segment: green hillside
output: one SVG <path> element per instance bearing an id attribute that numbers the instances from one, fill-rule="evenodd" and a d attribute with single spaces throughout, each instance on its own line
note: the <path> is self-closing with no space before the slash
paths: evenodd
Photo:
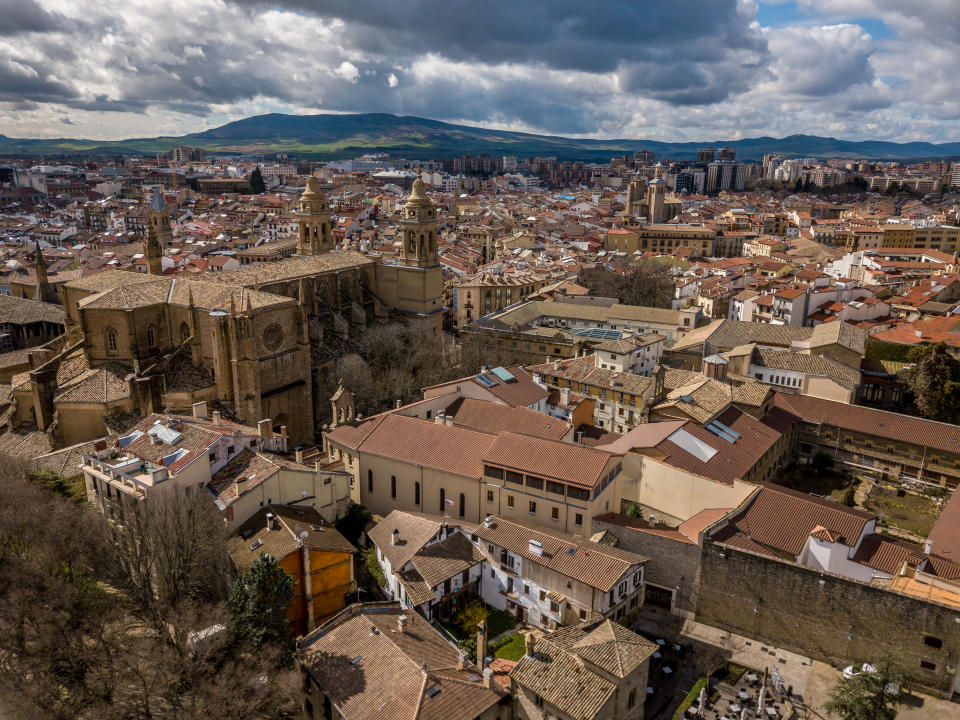
<path id="1" fill-rule="evenodd" d="M 673 143 L 627 139 L 593 140 L 495 130 L 451 124 L 423 118 L 372 113 L 345 115 L 324 114 L 310 115 L 266 114 L 232 122 L 217 128 L 180 137 L 139 138 L 111 141 L 72 139 L 18 139 L 0 135 L 0 155 L 15 155 L 152 154 L 177 145 L 199 146 L 215 153 L 256 155 L 283 151 L 313 159 L 338 159 L 377 150 L 414 159 L 458 156 L 465 153 L 516 156 L 553 155 L 563 159 L 607 160 L 612 156 L 648 149 L 661 158 L 694 159 L 698 146 L 733 146 L 742 160 L 759 160 L 764 154 L 777 152 L 798 156 L 903 160 L 916 159 L 960 158 L 960 143 L 933 144 L 924 142 L 900 143 L 877 141 L 854 142 L 816 136 L 795 135 L 784 138 L 763 137 L 731 141 L 722 139 L 693 143 Z"/>

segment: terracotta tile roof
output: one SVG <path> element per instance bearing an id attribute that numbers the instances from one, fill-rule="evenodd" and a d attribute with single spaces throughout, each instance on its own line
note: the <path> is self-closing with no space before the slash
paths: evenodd
<path id="1" fill-rule="evenodd" d="M 483 557 L 466 536 L 458 531 L 439 542 L 428 545 L 416 553 L 410 561 L 428 587 L 433 588 L 444 581 L 460 574 L 482 561 Z"/>
<path id="2" fill-rule="evenodd" d="M 40 322 L 44 322 L 61 325 L 65 324 L 65 312 L 62 306 L 30 299 L 14 297 L 9 295 L 0 295 L 0 324 L 22 325 Z"/>
<path id="3" fill-rule="evenodd" d="M 606 673 L 621 678 L 626 677 L 647 661 L 657 649 L 656 645 L 620 625 L 607 620 L 600 623 L 562 628 L 536 641 L 532 657 L 523 656 L 513 670 L 512 677 L 515 683 L 543 698 L 546 702 L 578 720 L 594 720 L 616 691 L 616 685 L 605 677 Z"/>
<path id="4" fill-rule="evenodd" d="M 960 427 L 953 425 L 857 405 L 853 405 L 797 394 L 775 393 L 775 405 L 808 423 L 822 423 L 899 442 L 904 442 L 956 454 L 960 453 Z"/>
<path id="5" fill-rule="evenodd" d="M 847 388 L 853 390 L 860 384 L 860 374 L 858 370 L 849 367 L 826 356 L 797 353 L 760 348 L 755 348 L 752 360 L 756 364 L 765 367 L 827 377 Z"/>
<path id="6" fill-rule="evenodd" d="M 653 387 L 653 379 L 639 375 L 596 367 L 595 356 L 589 355 L 530 367 L 530 371 L 548 377 L 582 383 L 589 386 L 638 395 L 648 392 Z"/>
<path id="7" fill-rule="evenodd" d="M 656 445 L 656 449 L 662 454 L 654 460 L 724 484 L 732 485 L 735 479 L 743 479 L 780 437 L 778 432 L 746 413 L 732 406 L 715 418 L 740 436 L 733 444 L 702 426 L 689 421 L 681 429 L 715 451 L 707 461 L 702 460 L 677 443 L 683 443 L 674 433 Z"/>
<path id="8" fill-rule="evenodd" d="M 592 488 L 601 480 L 608 462 L 614 455 L 608 452 L 575 444 L 557 442 L 506 432 L 498 435 L 481 456 L 485 462 L 510 469 L 558 480 L 583 487 Z"/>
<path id="9" fill-rule="evenodd" d="M 507 549 L 511 552 L 522 557 L 527 562 L 543 566 L 560 574 L 580 581 L 605 592 L 609 591 L 632 567 L 646 563 L 649 559 L 637 553 L 582 539 L 576 536 L 547 529 L 529 527 L 494 516 L 488 528 L 486 522 L 477 526 L 474 532 L 482 540 Z M 537 540 L 543 545 L 543 555 L 530 553 L 529 540 Z"/>
<path id="10" fill-rule="evenodd" d="M 499 383 L 492 387 L 482 386 L 500 400 L 508 405 L 515 407 L 527 407 L 546 397 L 548 391 L 535 383 L 530 372 L 519 366 L 511 366 L 506 369 L 515 376 L 517 382 Z M 482 385 L 478 380 L 472 379 L 475 384 Z"/>
<path id="11" fill-rule="evenodd" d="M 237 528 L 227 541 L 227 548 L 236 567 L 241 573 L 248 569 L 261 554 L 268 554 L 280 560 L 295 552 L 299 552 L 303 546 L 313 550 L 351 555 L 358 550 L 331 525 L 327 525 L 317 510 L 309 506 L 269 505 L 260 509 Z M 266 515 L 273 514 L 279 521 L 278 529 L 269 529 Z"/>
<path id="12" fill-rule="evenodd" d="M 282 469 L 286 469 L 306 473 L 313 473 L 312 469 L 294 463 L 290 463 L 280 456 L 269 453 L 262 453 L 246 448 L 241 451 L 212 476 L 206 488 L 214 495 L 217 505 L 222 509 L 228 507 L 243 495 L 259 486 Z"/>
<path id="13" fill-rule="evenodd" d="M 500 693 L 484 687 L 479 672 L 473 668 L 457 672 L 458 651 L 416 612 L 405 612 L 407 624 L 405 633 L 397 632 L 397 619 L 402 610 L 395 603 L 369 603 L 349 607 L 302 639 L 298 646 L 299 659 L 314 680 L 347 720 L 474 720 L 502 700 Z"/>
<path id="14" fill-rule="evenodd" d="M 832 540 L 850 546 L 855 545 L 868 522 L 877 518 L 872 514 L 768 483 L 759 483 L 761 489 L 748 501 L 745 509 L 730 518 L 731 526 L 757 543 L 768 548 L 799 556 L 812 532 L 819 527 L 828 531 Z"/>
<path id="15" fill-rule="evenodd" d="M 481 478 L 483 460 L 495 439 L 494 435 L 464 428 L 441 425 L 431 421 L 394 414 L 386 414 L 354 449 L 376 455 L 472 478 Z M 337 441 L 336 429 L 327 435 Z"/>
<path id="16" fill-rule="evenodd" d="M 231 284 L 252 287 L 259 283 L 264 284 L 310 277 L 327 272 L 375 265 L 374 259 L 352 250 L 337 250 L 325 254 L 313 256 L 294 256 L 274 262 L 247 265 L 237 269 L 214 273 L 205 273 L 201 278 L 204 282 Z"/>
<path id="17" fill-rule="evenodd" d="M 458 426 L 490 433 L 509 431 L 547 439 L 560 440 L 571 430 L 572 426 L 560 419 L 523 407 L 514 407 L 499 403 L 463 397 L 458 399 L 445 409 L 445 414 L 452 415 L 454 424 Z"/>
<path id="18" fill-rule="evenodd" d="M 919 551 L 916 547 L 903 542 L 889 539 L 877 533 L 873 533 L 864 537 L 852 559 L 857 562 L 891 575 L 898 575 L 904 562 Z"/>

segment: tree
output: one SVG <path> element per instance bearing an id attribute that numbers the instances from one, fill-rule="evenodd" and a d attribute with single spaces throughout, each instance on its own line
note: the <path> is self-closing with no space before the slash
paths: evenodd
<path id="1" fill-rule="evenodd" d="M 266 644 L 289 646 L 289 634 L 287 616 L 287 607 L 292 597 L 292 578 L 280 568 L 277 559 L 270 555 L 261 553 L 250 568 L 235 582 L 229 594 L 228 603 L 233 615 L 232 622 L 233 633 L 237 640 L 253 648 L 258 648 Z"/>
<path id="2" fill-rule="evenodd" d="M 929 419 L 955 424 L 960 423 L 960 362 L 950 351 L 944 342 L 912 349 L 908 357 L 915 364 L 908 374 L 908 383 L 915 396 L 915 404 L 923 416 Z"/>
<path id="3" fill-rule="evenodd" d="M 360 504 L 351 504 L 343 518 L 340 518 L 335 525 L 337 530 L 347 539 L 351 542 L 356 545 L 361 534 L 369 523 L 372 522 L 373 515 L 367 508 Z"/>
<path id="4" fill-rule="evenodd" d="M 464 607 L 457 613 L 457 621 L 463 631 L 467 635 L 472 635 L 476 633 L 481 622 L 486 622 L 490 615 L 490 610 L 482 601 L 478 600 Z"/>
<path id="5" fill-rule="evenodd" d="M 827 712 L 841 720 L 894 720 L 899 706 L 903 703 L 900 692 L 903 687 L 905 678 L 903 669 L 889 659 L 876 664 L 874 672 L 862 672 L 848 679 L 841 678 L 830 692 L 830 698 L 825 705 Z"/>
<path id="6" fill-rule="evenodd" d="M 226 550 L 223 523 L 209 498 L 197 489 L 176 486 L 159 489 L 142 500 L 122 502 L 120 506 L 118 528 L 107 526 L 116 580 L 137 606 L 137 611 L 159 630 L 169 627 L 171 620 L 192 601 L 218 602 L 224 599 L 229 588 L 230 566 Z"/>
<path id="7" fill-rule="evenodd" d="M 813 458 L 811 464 L 814 471 L 819 474 L 826 473 L 832 469 L 834 462 L 833 458 L 827 453 L 821 450 L 816 453 Z"/>
<path id="8" fill-rule="evenodd" d="M 251 174 L 249 182 L 252 194 L 259 194 L 266 191 L 266 185 L 263 178 L 260 166 L 258 165 Z"/>
<path id="9" fill-rule="evenodd" d="M 666 308 L 671 306 L 674 290 L 674 285 L 671 273 L 673 262 L 666 258 L 622 258 L 615 261 L 612 270 L 600 267 L 587 269 L 580 274 L 579 282 L 590 289 L 594 295 L 609 297 L 614 297 L 624 304 Z"/>

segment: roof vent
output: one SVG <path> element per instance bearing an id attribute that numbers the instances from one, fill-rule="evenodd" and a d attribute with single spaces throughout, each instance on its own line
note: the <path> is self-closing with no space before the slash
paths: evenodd
<path id="1" fill-rule="evenodd" d="M 250 550 L 253 551 L 257 549 L 263 545 L 263 543 L 262 539 L 258 538 L 254 541 L 254 542 L 250 544 Z"/>
<path id="2" fill-rule="evenodd" d="M 484 527 L 489 529 L 492 526 L 493 522 L 493 518 L 491 515 L 487 515 L 483 521 Z"/>

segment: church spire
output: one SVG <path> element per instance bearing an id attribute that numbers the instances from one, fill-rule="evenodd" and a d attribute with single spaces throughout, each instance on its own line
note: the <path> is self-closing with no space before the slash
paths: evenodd
<path id="1" fill-rule="evenodd" d="M 430 267 L 438 265 L 436 208 L 426 192 L 426 186 L 422 179 L 422 165 L 413 183 L 411 192 L 404 207 L 401 223 L 403 234 L 403 239 L 400 257 L 401 264 L 419 267 Z"/>
<path id="2" fill-rule="evenodd" d="M 298 202 L 298 210 L 293 214 L 299 218 L 298 254 L 305 255 L 317 255 L 325 253 L 334 248 L 331 225 L 331 216 L 327 199 L 320 187 L 320 183 L 314 175 L 310 174 L 307 179 L 306 186 Z"/>
<path id="3" fill-rule="evenodd" d="M 49 281 L 46 262 L 43 255 L 39 239 L 37 239 L 35 249 L 35 268 L 37 285 L 34 295 L 34 299 L 50 303 L 60 303 L 55 291 Z"/>

